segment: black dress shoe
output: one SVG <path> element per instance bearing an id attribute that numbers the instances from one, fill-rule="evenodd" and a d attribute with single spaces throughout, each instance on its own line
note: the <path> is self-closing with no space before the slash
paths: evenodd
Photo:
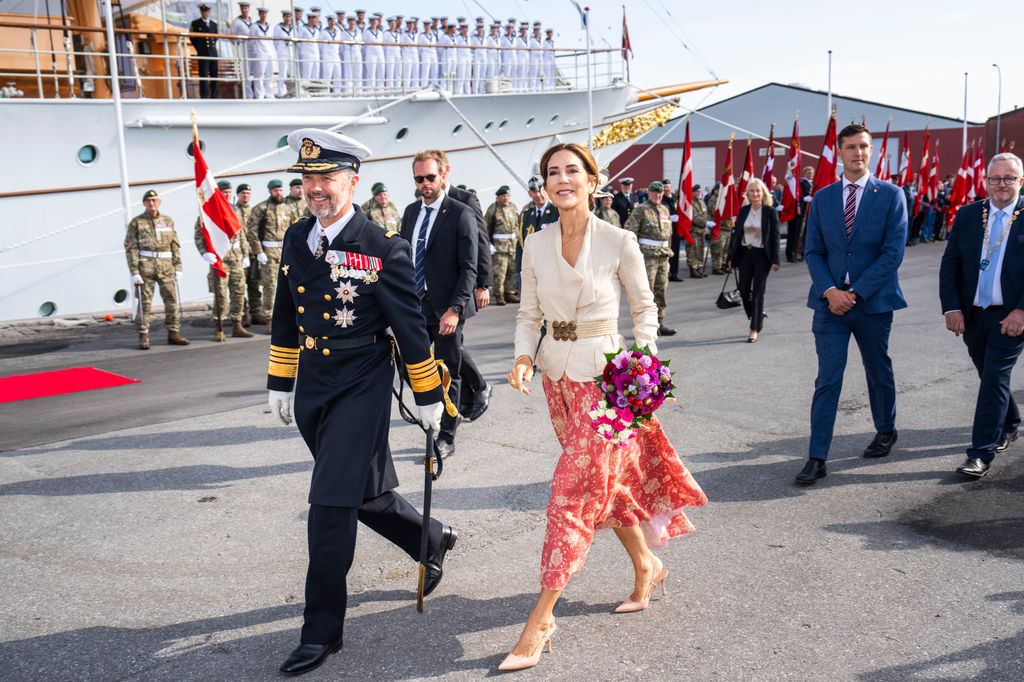
<path id="1" fill-rule="evenodd" d="M 492 385 L 488 384 L 482 391 L 477 392 L 474 398 L 472 406 L 466 415 L 466 420 L 471 421 L 476 420 L 485 413 L 489 406 L 489 402 L 493 389 Z"/>
<path id="2" fill-rule="evenodd" d="M 303 643 L 294 649 L 279 669 L 282 674 L 286 676 L 300 675 L 318 668 L 326 659 L 330 655 L 342 649 L 342 641 L 340 640 L 332 644 L 317 644 Z"/>
<path id="3" fill-rule="evenodd" d="M 438 437 L 435 442 L 438 451 L 442 459 L 445 460 L 454 454 L 455 448 L 454 443 Z"/>
<path id="4" fill-rule="evenodd" d="M 442 540 L 435 554 L 428 559 L 427 566 L 427 574 L 425 580 L 424 591 L 424 595 L 429 595 L 439 584 L 443 576 L 443 564 L 445 559 L 446 553 L 454 547 L 458 536 L 458 531 L 450 526 L 444 526 Z"/>
<path id="5" fill-rule="evenodd" d="M 898 431 L 894 429 L 893 431 L 886 433 L 879 432 L 863 453 L 863 457 L 868 458 L 878 458 L 887 456 L 898 439 Z"/>
<path id="6" fill-rule="evenodd" d="M 684 279 L 677 276 L 670 276 L 669 279 L 670 282 L 681 282 L 685 281 Z"/>
<path id="7" fill-rule="evenodd" d="M 798 474 L 795 479 L 795 483 L 802 485 L 809 485 L 813 484 L 819 479 L 827 476 L 826 462 L 822 460 L 810 458 L 803 468 Z"/>
<path id="8" fill-rule="evenodd" d="M 1019 431 L 1016 430 L 1009 434 L 1004 434 L 995 448 L 995 452 L 1000 453 L 1005 451 L 1009 448 L 1010 444 L 1016 441 L 1019 436 Z"/>
<path id="9" fill-rule="evenodd" d="M 968 457 L 963 464 L 956 469 L 956 472 L 965 475 L 976 478 L 980 478 L 984 476 L 989 472 L 991 465 L 978 458 L 972 458 Z"/>
<path id="10" fill-rule="evenodd" d="M 659 336 L 671 336 L 677 333 L 675 329 L 666 326 L 663 324 L 659 326 L 657 332 Z"/>

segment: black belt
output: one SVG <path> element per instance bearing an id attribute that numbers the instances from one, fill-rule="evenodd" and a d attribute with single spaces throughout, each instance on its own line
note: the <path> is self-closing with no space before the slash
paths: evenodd
<path id="1" fill-rule="evenodd" d="M 335 339 L 305 335 L 301 342 L 301 346 L 308 350 L 344 350 L 358 348 L 368 346 L 377 343 L 385 338 L 385 334 L 380 333 L 372 335 L 348 338 L 337 338 Z"/>

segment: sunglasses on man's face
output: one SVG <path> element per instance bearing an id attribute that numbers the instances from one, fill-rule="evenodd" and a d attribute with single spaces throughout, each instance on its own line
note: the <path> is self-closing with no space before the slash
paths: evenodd
<path id="1" fill-rule="evenodd" d="M 423 184 L 425 181 L 433 183 L 438 176 L 435 174 L 430 174 L 428 175 L 415 175 L 414 178 L 416 184 Z"/>

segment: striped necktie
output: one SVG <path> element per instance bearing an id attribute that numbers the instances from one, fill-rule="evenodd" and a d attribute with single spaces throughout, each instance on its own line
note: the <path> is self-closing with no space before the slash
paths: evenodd
<path id="1" fill-rule="evenodd" d="M 420 299 L 424 297 L 426 290 L 424 263 L 427 235 L 432 207 L 425 207 L 425 214 L 420 226 L 416 241 L 414 265 L 415 271 L 415 281 L 417 294 Z"/>
<path id="2" fill-rule="evenodd" d="M 848 195 L 846 199 L 844 211 L 844 218 L 847 240 L 851 237 L 856 214 L 856 199 L 857 185 L 854 183 L 847 185 Z"/>

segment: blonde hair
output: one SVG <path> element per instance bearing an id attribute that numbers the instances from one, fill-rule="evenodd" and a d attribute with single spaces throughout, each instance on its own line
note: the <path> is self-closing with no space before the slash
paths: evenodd
<path id="1" fill-rule="evenodd" d="M 751 188 L 755 186 L 760 186 L 763 195 L 762 202 L 763 206 L 772 207 L 773 203 L 773 196 L 764 183 L 760 178 L 752 178 L 749 182 L 745 190 L 745 195 L 749 193 Z"/>

